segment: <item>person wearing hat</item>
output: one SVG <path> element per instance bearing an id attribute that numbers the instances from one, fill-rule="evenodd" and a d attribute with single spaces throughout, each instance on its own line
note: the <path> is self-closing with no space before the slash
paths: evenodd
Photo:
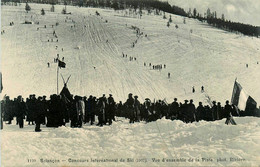
<path id="1" fill-rule="evenodd" d="M 142 115 L 142 117 L 146 122 L 150 122 L 152 118 L 151 117 L 152 114 L 151 101 L 149 98 L 146 98 L 144 103 L 143 104 L 144 108 L 143 112 L 140 113 L 144 113 Z"/>
<path id="2" fill-rule="evenodd" d="M 191 99 L 190 102 L 187 107 L 187 112 L 186 123 L 191 123 L 195 121 L 196 120 L 195 115 L 195 105 L 193 103 L 193 99 Z"/>
<path id="3" fill-rule="evenodd" d="M 127 112 L 129 116 L 130 120 L 129 123 L 134 123 L 134 100 L 132 96 L 132 93 L 129 93 L 127 101 L 126 100 L 125 104 L 127 108 Z"/>
<path id="4" fill-rule="evenodd" d="M 94 97 L 91 95 L 90 95 L 87 101 L 86 106 L 86 111 L 88 115 L 89 113 L 90 123 L 92 125 L 93 125 L 95 120 L 95 110 L 94 112 L 96 103 Z"/>
<path id="5" fill-rule="evenodd" d="M 112 94 L 109 94 L 109 96 L 107 100 L 107 103 L 105 112 L 106 122 L 108 122 L 110 126 L 112 124 L 112 120 L 116 121 L 115 120 L 115 112 L 116 108 L 114 98 L 113 99 Z"/>
<path id="6" fill-rule="evenodd" d="M 48 100 L 47 102 L 46 97 L 44 94 L 42 97 L 42 100 L 41 100 L 43 104 L 44 110 L 41 122 L 44 126 L 46 123 L 46 117 L 48 110 Z"/>
<path id="7" fill-rule="evenodd" d="M 116 114 L 114 114 L 118 117 L 125 117 L 124 113 L 123 112 L 123 106 L 122 101 L 118 101 L 120 102 L 117 104 L 116 110 Z"/>
<path id="8" fill-rule="evenodd" d="M 222 107 L 220 102 L 217 102 L 217 111 L 219 115 L 219 120 L 223 119 L 225 117 L 223 116 L 224 110 L 223 112 L 223 107 Z"/>
<path id="9" fill-rule="evenodd" d="M 135 116 L 134 121 L 139 122 L 140 122 L 141 117 L 140 114 L 140 106 L 141 108 L 140 103 L 138 99 L 138 96 L 136 96 L 138 95 L 134 96 L 134 118 Z"/>
<path id="10" fill-rule="evenodd" d="M 32 111 L 31 107 L 32 95 L 29 95 L 29 98 L 26 98 L 26 102 L 24 103 L 26 103 L 27 111 L 26 120 L 28 123 L 29 126 L 32 120 Z"/>
<path id="11" fill-rule="evenodd" d="M 5 124 L 12 124 L 13 117 L 12 110 L 12 101 L 11 101 L 9 96 L 6 96 L 5 99 L 1 105 L 3 109 L 3 114 L 4 118 L 3 116 L 3 121 L 7 121 L 9 122 Z"/>
<path id="12" fill-rule="evenodd" d="M 172 120 L 173 120 L 177 119 L 178 115 L 179 105 L 177 101 L 177 98 L 174 98 L 174 101 L 171 103 L 169 112 L 167 117 Z"/>
<path id="13" fill-rule="evenodd" d="M 200 103 L 199 101 L 199 105 L 196 110 L 196 120 L 197 122 L 204 119 L 205 115 L 204 116 L 205 113 L 204 108 L 201 101 Z"/>
<path id="14" fill-rule="evenodd" d="M 44 112 L 44 103 L 42 101 L 42 97 L 39 96 L 36 102 L 36 106 L 37 110 L 35 113 L 35 125 L 36 123 L 35 128 L 35 132 L 39 132 L 41 131 L 40 126 L 43 120 L 43 117 L 45 120 L 44 114 L 45 110 Z"/>
<path id="15" fill-rule="evenodd" d="M 20 94 L 17 98 L 17 113 L 16 117 L 17 115 L 17 120 L 20 128 L 23 128 L 24 124 L 24 120 L 26 113 L 26 107 L 25 103 L 22 99 L 22 97 Z"/>
<path id="16" fill-rule="evenodd" d="M 212 115 L 212 119 L 213 121 L 218 120 L 219 120 L 219 116 L 217 108 L 216 101 L 214 101 L 212 102 L 213 106 L 211 108 Z"/>
<path id="17" fill-rule="evenodd" d="M 229 118 L 231 114 L 232 110 L 231 104 L 230 106 L 228 99 L 227 101 L 226 99 L 226 104 L 224 108 L 224 116 L 225 118 Z"/>

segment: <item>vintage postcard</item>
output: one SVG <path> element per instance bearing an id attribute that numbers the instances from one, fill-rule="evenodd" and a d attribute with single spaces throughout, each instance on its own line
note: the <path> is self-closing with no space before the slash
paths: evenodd
<path id="1" fill-rule="evenodd" d="M 1 0 L 1 59 L 0 63 L 1 105 L 1 157 L 1 166 L 6 167 L 30 166 L 34 167 L 45 166 L 59 167 L 68 166 L 82 166 L 87 167 L 102 166 L 151 166 L 260 166 L 260 112 L 259 108 L 260 96 L 260 26 L 260 0 L 243 1 L 199 0 L 79 0 Z"/>

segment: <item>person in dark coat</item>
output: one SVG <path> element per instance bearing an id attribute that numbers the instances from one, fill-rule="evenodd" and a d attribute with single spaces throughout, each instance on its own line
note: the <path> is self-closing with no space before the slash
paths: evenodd
<path id="1" fill-rule="evenodd" d="M 204 119 L 204 115 L 203 114 L 205 113 L 204 109 L 205 110 L 202 104 L 202 102 L 199 102 L 199 105 L 196 110 L 196 120 L 197 122 Z"/>
<path id="2" fill-rule="evenodd" d="M 125 102 L 125 106 L 126 105 L 130 120 L 129 123 L 134 123 L 134 100 L 132 96 L 132 93 L 129 93 L 127 101 Z"/>
<path id="3" fill-rule="evenodd" d="M 217 108 L 216 101 L 211 102 L 213 103 L 213 106 L 211 108 L 212 115 L 212 119 L 213 121 L 218 120 L 219 120 L 219 114 Z"/>
<path id="4" fill-rule="evenodd" d="M 186 123 L 191 123 L 195 121 L 196 120 L 195 115 L 195 109 L 196 111 L 195 106 L 193 103 L 193 101 L 191 98 L 190 102 L 187 107 L 187 116 Z"/>
<path id="5" fill-rule="evenodd" d="M 115 120 L 114 116 L 115 114 L 115 108 L 116 110 L 115 106 L 115 102 L 112 96 L 112 94 L 109 94 L 109 96 L 107 102 L 108 102 L 107 107 L 106 114 L 107 112 L 106 117 L 107 121 L 109 124 L 110 125 L 112 124 L 112 120 L 116 121 Z"/>
<path id="6" fill-rule="evenodd" d="M 43 107 L 43 111 L 41 120 L 41 124 L 45 125 L 46 123 L 46 116 L 48 109 L 48 103 L 46 99 L 46 98 L 45 94 L 42 98 L 41 103 L 42 101 Z"/>
<path id="7" fill-rule="evenodd" d="M 177 98 L 174 98 L 174 100 L 170 106 L 169 113 L 168 114 L 168 118 L 172 120 L 173 120 L 177 119 L 178 115 L 179 103 L 178 105 Z"/>
<path id="8" fill-rule="evenodd" d="M 91 123 L 93 123 L 94 125 L 95 119 L 95 114 L 97 117 L 97 110 L 98 112 L 97 105 L 97 100 L 95 96 L 93 96 L 92 101 L 92 106 L 91 119 Z"/>
<path id="9" fill-rule="evenodd" d="M 25 103 L 22 98 L 22 96 L 18 96 L 17 101 L 17 117 L 18 123 L 20 128 L 23 128 L 24 124 L 24 120 L 26 113 L 26 107 Z"/>
<path id="10" fill-rule="evenodd" d="M 162 109 L 161 100 L 158 100 L 154 105 L 154 111 L 155 113 L 154 114 L 155 118 L 154 116 L 154 121 L 158 120 L 156 119 L 161 119 L 162 115 Z"/>
<path id="11" fill-rule="evenodd" d="M 86 103 L 86 116 L 88 113 L 90 122 L 91 125 L 95 124 L 94 123 L 95 113 L 94 109 L 95 111 L 95 103 L 94 99 L 92 95 L 90 95 Z M 87 122 L 89 122 L 88 119 Z"/>
<path id="12" fill-rule="evenodd" d="M 218 102 L 217 105 L 217 111 L 219 115 L 219 120 L 223 119 L 224 117 L 224 112 L 223 107 L 222 107 L 220 102 Z"/>
<path id="13" fill-rule="evenodd" d="M 29 98 L 26 102 L 27 110 L 27 114 L 26 121 L 28 121 L 28 125 L 31 125 L 32 122 L 32 125 L 34 125 L 33 110 L 33 101 L 32 103 L 33 99 L 33 95 L 29 95 Z"/>
<path id="14" fill-rule="evenodd" d="M 225 124 L 231 124 L 229 123 L 233 124 L 232 120 L 233 122 L 232 113 L 232 106 L 230 105 L 228 100 L 227 99 L 226 104 L 224 108 L 224 111 L 226 119 Z"/>
<path id="15" fill-rule="evenodd" d="M 4 121 L 8 121 L 7 125 L 8 124 L 11 124 L 13 119 L 12 106 L 12 102 L 9 97 L 10 96 L 6 96 L 5 101 L 3 103 L 3 107 L 4 105 L 3 110 L 4 108 L 3 115 Z"/>
<path id="16" fill-rule="evenodd" d="M 35 132 L 39 132 L 41 131 L 40 126 L 41 122 L 42 124 L 42 120 L 45 110 L 44 112 L 45 107 L 44 109 L 44 103 L 42 101 L 42 97 L 38 97 L 37 102 L 36 100 L 36 105 L 35 120 L 35 124 L 36 124 L 35 128 Z"/>
<path id="17" fill-rule="evenodd" d="M 226 104 L 224 107 L 224 115 L 226 119 L 230 114 L 232 112 L 232 108 L 230 104 L 229 106 L 229 102 L 227 99 Z"/>
<path id="18" fill-rule="evenodd" d="M 204 112 L 205 111 L 204 115 L 205 113 L 205 120 L 208 121 L 213 121 L 212 112 L 209 106 L 210 105 L 207 105 L 203 108 L 205 108 Z"/>
<path id="19" fill-rule="evenodd" d="M 123 112 L 123 106 L 122 101 L 118 101 L 120 102 L 117 104 L 116 110 L 116 114 L 114 114 L 118 117 L 123 117 L 122 110 Z"/>
<path id="20" fill-rule="evenodd" d="M 182 122 L 187 122 L 188 118 L 188 115 L 187 111 L 188 107 L 188 100 L 183 101 L 186 102 L 181 106 L 180 115 L 180 120 L 184 121 Z"/>
<path id="21" fill-rule="evenodd" d="M 69 112 L 71 123 L 71 125 L 70 125 L 72 128 L 77 127 L 77 114 L 76 103 L 76 99 L 72 98 L 72 101 L 68 104 L 70 104 L 69 107 Z"/>

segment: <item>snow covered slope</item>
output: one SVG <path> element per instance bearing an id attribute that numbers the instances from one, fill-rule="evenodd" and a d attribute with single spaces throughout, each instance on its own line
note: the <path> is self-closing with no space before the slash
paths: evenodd
<path id="1" fill-rule="evenodd" d="M 27 126 L 23 129 L 19 129 L 17 125 L 5 125 L 4 130 L 1 131 L 1 162 L 3 166 L 103 166 L 255 166 L 259 165 L 260 159 L 259 153 L 260 139 L 260 125 L 259 118 L 248 117 L 244 118 L 234 118 L 239 125 L 233 126 L 224 125 L 224 119 L 219 121 L 211 122 L 202 121 L 198 123 L 186 124 L 180 121 L 172 121 L 164 119 L 146 124 L 142 123 L 129 124 L 127 120 L 121 119 L 110 126 L 100 127 L 83 125 L 83 128 L 75 128 L 63 127 L 54 129 L 50 128 L 42 128 L 44 132 L 38 133 L 33 132 L 34 126 Z M 118 162 L 98 162 L 94 159 L 100 160 L 105 159 L 117 161 Z M 127 161 L 128 158 L 134 159 L 134 162 Z M 153 158 L 161 160 L 153 162 Z M 140 162 L 137 162 L 138 159 L 144 159 Z M 223 161 L 217 161 L 220 157 Z M 119 160 L 124 158 L 125 162 Z"/>
<path id="2" fill-rule="evenodd" d="M 109 9 L 103 9 L 83 8 L 67 6 L 67 11 L 73 13 L 69 15 L 62 15 L 61 11 L 64 6 L 55 5 L 55 13 L 49 12 L 51 5 L 30 4 L 32 10 L 27 14 L 24 9 L 25 3 L 20 6 L 2 6 L 1 28 L 6 32 L 1 36 L 2 44 L 1 48 L 3 80 L 4 88 L 3 93 L 15 97 L 20 94 L 26 97 L 30 94 L 34 93 L 38 96 L 46 94 L 47 96 L 56 92 L 56 78 L 57 64 L 52 61 L 58 54 L 65 59 L 67 64 L 65 69 L 59 70 L 65 78 L 72 74 L 68 86 L 72 94 L 100 96 L 104 93 L 112 93 L 116 101 L 125 101 L 129 92 L 139 96 L 142 102 L 146 97 L 153 99 L 165 99 L 170 103 L 176 96 L 180 101 L 193 98 L 196 105 L 200 101 L 206 102 L 206 96 L 210 96 L 212 100 L 223 101 L 230 99 L 234 81 L 236 77 L 241 84 L 256 101 L 260 102 L 260 89 L 258 85 L 260 81 L 260 65 L 256 63 L 260 60 L 260 39 L 230 33 L 211 27 L 196 20 L 186 18 L 186 25 L 181 17 L 172 15 L 173 22 L 168 29 L 166 25 L 168 20 L 158 16 L 144 14 L 141 20 L 133 15 L 126 15 L 124 11 L 115 12 Z M 166 68 L 159 71 L 144 66 L 144 62 L 154 65 L 161 64 L 166 64 Z M 135 31 L 132 26 L 138 27 L 144 33 L 138 40 Z M 59 76 L 59 91 L 64 84 Z M 43 7 L 47 14 L 43 16 L 39 12 Z M 206 93 L 200 93 L 200 88 L 203 84 Z M 136 57 L 137 61 L 129 61 L 129 56 Z M 54 29 L 58 37 L 58 43 L 53 36 Z M 23 24 L 25 20 L 31 21 L 35 24 Z M 195 86 L 196 91 L 193 95 L 190 89 Z M 127 58 L 122 58 L 122 53 L 127 54 Z M 101 16 L 96 16 L 95 11 L 99 12 Z M 137 41 L 134 48 L 131 43 Z M 13 21 L 15 26 L 8 26 Z M 47 67 L 47 62 L 50 62 L 50 68 Z M 169 71 L 172 78 L 167 77 Z M 179 28 L 175 28 L 176 23 Z M 249 67 L 245 68 L 247 63 Z"/>

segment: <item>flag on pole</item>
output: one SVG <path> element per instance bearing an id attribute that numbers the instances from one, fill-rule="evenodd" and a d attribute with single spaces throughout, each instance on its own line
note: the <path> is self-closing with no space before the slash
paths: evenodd
<path id="1" fill-rule="evenodd" d="M 65 68 L 66 67 L 66 63 L 62 61 L 58 60 L 58 66 L 61 68 Z"/>
<path id="2" fill-rule="evenodd" d="M 231 101 L 231 103 L 238 107 L 238 108 L 243 116 L 254 116 L 255 114 L 254 115 L 256 108 L 257 104 L 255 100 L 250 96 L 247 93 L 237 81 L 235 80 L 232 96 Z"/>

